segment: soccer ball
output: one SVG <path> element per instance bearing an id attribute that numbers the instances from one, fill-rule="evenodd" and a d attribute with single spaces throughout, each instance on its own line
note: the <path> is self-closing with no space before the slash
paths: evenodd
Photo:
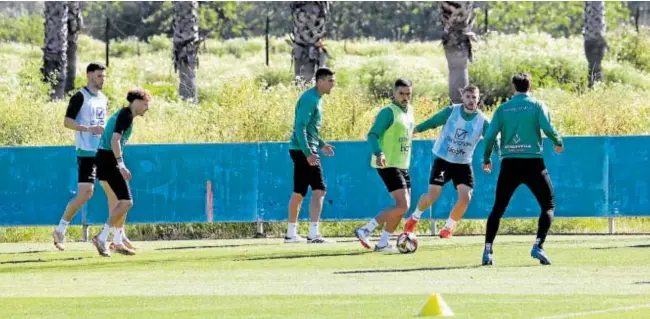
<path id="1" fill-rule="evenodd" d="M 417 237 L 412 233 L 403 233 L 398 236 L 396 245 L 399 252 L 405 254 L 409 253 L 413 253 L 417 250 L 418 246 L 418 244 Z"/>

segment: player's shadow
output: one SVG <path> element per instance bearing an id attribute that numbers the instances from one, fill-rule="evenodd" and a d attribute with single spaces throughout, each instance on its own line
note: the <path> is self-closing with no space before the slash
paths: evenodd
<path id="1" fill-rule="evenodd" d="M 623 246 L 618 246 L 600 247 L 594 247 L 590 249 L 597 250 L 607 250 L 611 249 L 630 248 L 650 248 L 650 244 L 639 244 L 641 245 Z"/>
<path id="2" fill-rule="evenodd" d="M 642 284 L 649 284 L 650 286 L 650 281 L 643 281 L 639 282 L 635 282 L 633 283 L 639 285 Z"/>
<path id="3" fill-rule="evenodd" d="M 43 259 L 39 258 L 39 259 L 18 260 L 6 261 L 0 262 L 0 264 L 14 264 L 35 263 L 41 263 L 59 261 L 75 261 L 85 259 L 85 257 L 70 257 L 68 258 L 63 258 L 47 259 Z"/>
<path id="4" fill-rule="evenodd" d="M 474 265 L 472 266 L 467 266 L 445 267 L 426 267 L 416 268 L 394 269 L 376 269 L 362 270 L 342 271 L 334 272 L 334 274 L 353 274 L 376 273 L 399 273 L 412 272 L 435 271 L 453 270 L 470 269 L 483 267 L 480 265 Z"/>
<path id="5" fill-rule="evenodd" d="M 157 250 L 160 251 L 171 250 L 180 250 L 201 249 L 226 248 L 230 248 L 248 246 L 263 246 L 268 244 L 228 244 L 226 245 L 213 245 L 195 246 L 191 246 L 169 247 L 157 248 L 153 250 Z"/>
<path id="6" fill-rule="evenodd" d="M 0 253 L 0 255 L 6 255 L 23 254 L 32 254 L 36 253 L 49 252 L 45 250 L 36 250 L 34 251 L 30 251 L 14 252 Z"/>
<path id="7" fill-rule="evenodd" d="M 301 255 L 282 255 L 278 256 L 256 257 L 240 259 L 234 261 L 248 261 L 271 260 L 285 259 L 289 260 L 291 259 L 314 258 L 327 257 L 350 256 L 356 256 L 366 254 L 371 252 L 363 251 L 364 252 L 344 253 L 323 253 L 319 254 Z"/>

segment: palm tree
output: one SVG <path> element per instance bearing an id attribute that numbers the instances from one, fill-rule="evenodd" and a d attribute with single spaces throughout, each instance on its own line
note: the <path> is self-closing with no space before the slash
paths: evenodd
<path id="1" fill-rule="evenodd" d="M 600 82 L 603 78 L 601 64 L 607 47 L 607 43 L 604 36 L 606 30 L 604 1 L 586 1 L 584 13 L 584 47 L 585 53 L 588 63 L 588 72 L 589 88 L 592 88 L 595 82 Z"/>
<path id="2" fill-rule="evenodd" d="M 443 26 L 442 41 L 448 66 L 449 76 L 449 93 L 452 103 L 462 103 L 460 90 L 469 84 L 468 67 L 468 63 L 472 61 L 473 57 L 472 46 L 471 42 L 476 40 L 476 36 L 472 31 L 474 20 L 474 16 L 472 10 L 472 1 L 444 1 L 439 3 L 439 9 L 440 19 Z"/>
<path id="3" fill-rule="evenodd" d="M 63 99 L 65 95 L 65 85 L 67 57 L 67 40 L 68 30 L 67 21 L 68 13 L 67 2 L 55 1 L 46 1 L 44 8 L 44 25 L 45 41 L 43 49 L 43 66 L 41 69 L 44 81 L 52 83 L 53 92 L 49 95 L 53 99 Z"/>
<path id="4" fill-rule="evenodd" d="M 196 70 L 198 67 L 198 51 L 200 43 L 199 36 L 198 9 L 198 1 L 176 1 L 172 3 L 174 8 L 173 33 L 173 58 L 175 71 L 179 71 L 179 96 L 183 99 L 191 99 L 193 103 L 198 103 L 198 93 L 196 87 Z"/>
<path id="5" fill-rule="evenodd" d="M 292 11 L 293 28 L 292 35 L 289 44 L 293 46 L 292 55 L 294 67 L 294 74 L 295 78 L 304 83 L 312 80 L 316 70 L 320 67 L 325 66 L 327 54 L 327 52 L 323 45 L 322 40 L 326 33 L 326 26 L 329 14 L 330 1 L 294 1 L 289 4 Z"/>
<path id="6" fill-rule="evenodd" d="M 82 17 L 80 7 L 78 1 L 68 1 L 68 13 L 67 26 L 68 30 L 67 41 L 67 68 L 65 90 L 66 93 L 73 90 L 76 76 L 77 52 L 77 47 L 78 35 L 82 26 Z"/>

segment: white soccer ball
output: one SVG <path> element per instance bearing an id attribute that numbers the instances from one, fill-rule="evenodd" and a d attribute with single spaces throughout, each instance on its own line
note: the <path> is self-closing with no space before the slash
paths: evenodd
<path id="1" fill-rule="evenodd" d="M 398 236 L 396 246 L 399 252 L 405 254 L 410 253 L 414 253 L 418 247 L 418 243 L 416 235 L 412 233 L 403 233 Z"/>

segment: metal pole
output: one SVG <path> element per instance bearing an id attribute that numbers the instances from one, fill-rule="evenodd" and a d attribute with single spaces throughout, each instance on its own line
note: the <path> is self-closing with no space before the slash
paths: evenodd
<path id="1" fill-rule="evenodd" d="M 266 27 L 265 31 L 266 35 L 265 39 L 266 49 L 266 66 L 269 66 L 269 57 L 270 45 L 269 41 L 270 23 L 270 18 L 267 14 L 266 21 Z"/>
<path id="2" fill-rule="evenodd" d="M 110 66 L 109 65 L 109 45 L 110 40 L 109 39 L 109 35 L 110 21 L 108 15 L 106 16 L 105 33 L 105 55 L 106 67 Z"/>
<path id="3" fill-rule="evenodd" d="M 609 217 L 608 220 L 608 224 L 609 234 L 614 234 L 615 232 L 615 228 L 614 217 Z"/>
<path id="4" fill-rule="evenodd" d="M 89 231 L 87 221 L 87 204 L 82 205 L 82 215 L 81 219 L 82 227 L 82 241 L 87 242 L 88 240 L 89 235 Z"/>
<path id="5" fill-rule="evenodd" d="M 431 222 L 430 231 L 432 236 L 436 236 L 438 233 L 437 224 L 436 226 L 436 221 L 433 217 L 433 212 L 431 206 L 429 209 Z"/>
<path id="6" fill-rule="evenodd" d="M 489 4 L 486 3 L 485 5 L 484 12 L 485 20 L 484 29 L 484 33 L 487 34 L 489 30 L 489 7 L 488 9 Z"/>

